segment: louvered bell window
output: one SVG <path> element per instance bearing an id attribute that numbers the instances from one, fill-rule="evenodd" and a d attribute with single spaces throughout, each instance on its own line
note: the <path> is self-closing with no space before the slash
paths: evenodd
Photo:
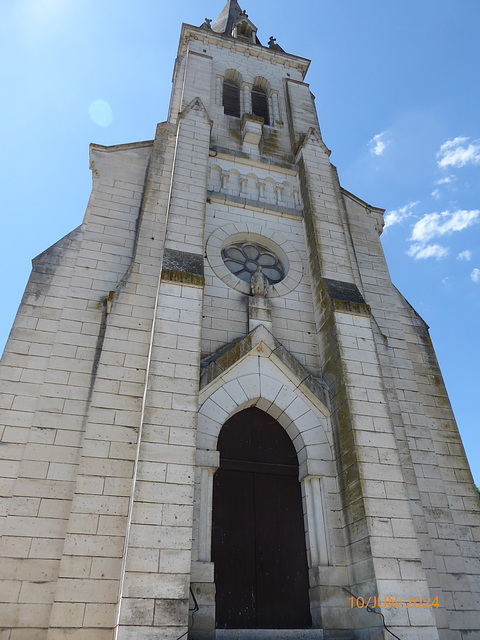
<path id="1" fill-rule="evenodd" d="M 225 115 L 240 117 L 240 89 L 238 83 L 232 80 L 225 79 L 223 83 L 223 103 L 224 111 Z"/>
<path id="2" fill-rule="evenodd" d="M 268 102 L 266 93 L 264 89 L 260 87 L 254 87 L 251 94 L 252 100 L 252 111 L 254 115 L 264 118 L 264 125 L 270 125 L 269 119 Z"/>

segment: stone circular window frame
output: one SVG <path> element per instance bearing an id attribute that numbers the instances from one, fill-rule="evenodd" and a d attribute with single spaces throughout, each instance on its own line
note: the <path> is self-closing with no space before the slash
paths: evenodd
<path id="1" fill-rule="evenodd" d="M 268 292 L 268 298 L 283 296 L 295 289 L 301 280 L 303 273 L 303 265 L 295 249 L 290 241 L 279 232 L 260 225 L 248 224 L 229 224 L 214 231 L 209 237 L 206 244 L 206 255 L 208 263 L 216 275 L 228 286 L 241 293 L 247 295 L 251 293 L 249 284 L 231 273 L 224 263 L 221 254 L 222 250 L 230 244 L 250 241 L 261 245 L 277 255 L 284 267 L 286 274 L 285 279 L 274 285 L 270 285 Z"/>

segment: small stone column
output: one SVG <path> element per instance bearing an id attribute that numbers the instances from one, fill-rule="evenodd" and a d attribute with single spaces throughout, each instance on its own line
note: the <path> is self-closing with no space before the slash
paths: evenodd
<path id="1" fill-rule="evenodd" d="M 200 637 L 213 637 L 215 626 L 215 599 L 214 566 L 211 560 L 212 514 L 213 508 L 213 477 L 220 464 L 220 455 L 218 451 L 197 449 L 196 454 L 196 481 L 197 485 L 196 492 L 198 503 L 196 530 L 197 546 L 196 555 L 198 559 L 192 561 L 191 578 L 191 587 L 199 604 L 199 611 L 193 622 L 193 628 Z"/>
<path id="2" fill-rule="evenodd" d="M 328 530 L 326 518 L 326 511 L 322 483 L 322 477 L 309 475 L 303 479 L 307 508 L 308 535 L 309 539 L 311 567 L 325 566 L 330 564 L 330 548 Z"/>
<path id="3" fill-rule="evenodd" d="M 198 551 L 198 560 L 201 562 L 211 562 L 211 544 L 212 522 L 213 492 L 213 477 L 219 466 L 218 452 L 204 452 L 199 450 L 197 453 L 197 461 L 204 453 L 203 458 L 208 454 L 216 454 L 216 464 L 205 464 L 213 461 L 202 459 L 202 464 L 200 474 L 200 515 L 199 528 Z"/>
<path id="4" fill-rule="evenodd" d="M 265 182 L 259 181 L 258 180 L 257 186 L 259 199 L 265 199 Z"/>
<path id="5" fill-rule="evenodd" d="M 251 90 L 249 85 L 245 84 L 242 89 L 243 95 L 243 113 L 250 114 L 252 113 Z"/>
<path id="6" fill-rule="evenodd" d="M 273 117 L 273 124 L 277 125 L 281 123 L 280 113 L 279 106 L 278 98 L 278 94 L 277 92 L 273 92 L 271 96 L 272 109 Z"/>
<path id="7" fill-rule="evenodd" d="M 283 187 L 277 185 L 275 188 L 276 200 L 277 204 L 282 204 L 282 199 Z"/>

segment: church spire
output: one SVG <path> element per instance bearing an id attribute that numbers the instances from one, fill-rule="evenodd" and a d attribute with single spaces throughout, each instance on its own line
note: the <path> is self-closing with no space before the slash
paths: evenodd
<path id="1" fill-rule="evenodd" d="M 242 10 L 236 0 L 228 0 L 219 16 L 212 26 L 213 31 L 224 34 L 231 35 L 233 23 L 242 15 Z"/>
<path id="2" fill-rule="evenodd" d="M 211 27 L 208 20 L 203 24 L 201 28 L 211 29 L 215 32 L 236 38 L 259 45 L 261 44 L 257 37 L 257 27 L 248 19 L 248 15 L 241 8 L 236 0 L 228 0 L 222 11 L 217 19 Z"/>

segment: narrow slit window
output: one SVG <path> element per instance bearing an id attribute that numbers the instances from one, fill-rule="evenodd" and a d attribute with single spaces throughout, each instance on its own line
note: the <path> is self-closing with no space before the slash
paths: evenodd
<path id="1" fill-rule="evenodd" d="M 223 83 L 223 106 L 225 115 L 240 117 L 240 89 L 238 83 L 232 80 L 225 79 Z"/>
<path id="2" fill-rule="evenodd" d="M 252 111 L 254 115 L 264 118 L 264 125 L 270 125 L 269 118 L 268 101 L 266 93 L 264 89 L 260 87 L 254 87 L 252 90 Z"/>

